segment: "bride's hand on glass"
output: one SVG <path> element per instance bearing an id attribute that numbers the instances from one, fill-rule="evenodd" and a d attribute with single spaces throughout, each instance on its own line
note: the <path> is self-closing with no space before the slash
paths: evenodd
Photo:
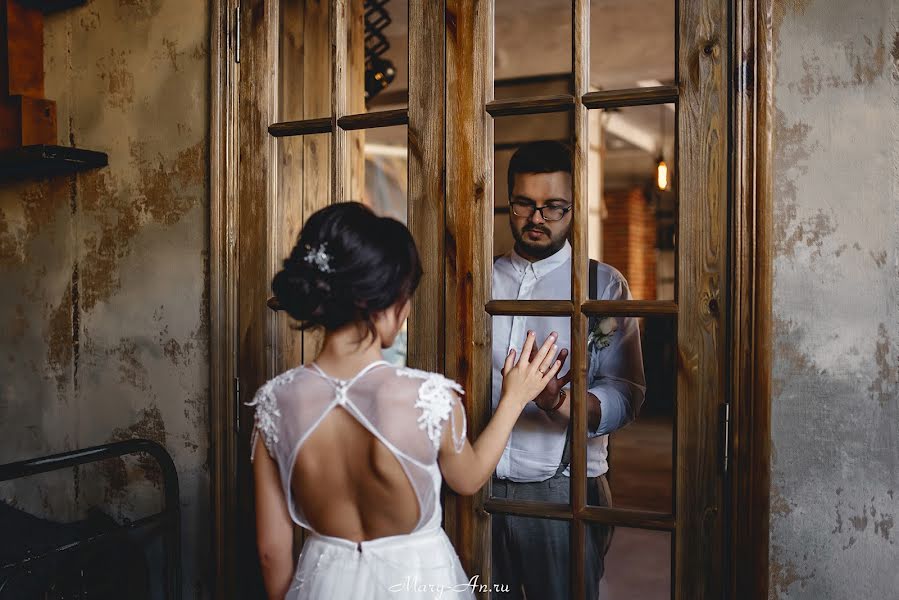
<path id="1" fill-rule="evenodd" d="M 534 354 L 535 338 L 534 332 L 528 332 L 521 356 L 516 363 L 516 353 L 514 349 L 510 349 L 505 361 L 503 369 L 502 399 L 514 401 L 521 409 L 543 391 L 561 367 L 561 361 L 555 360 L 557 349 L 556 341 L 558 336 L 555 332 L 551 333 L 539 349 Z"/>

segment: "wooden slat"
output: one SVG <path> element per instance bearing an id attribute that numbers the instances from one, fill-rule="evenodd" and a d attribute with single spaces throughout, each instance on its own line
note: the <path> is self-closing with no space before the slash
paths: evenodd
<path id="1" fill-rule="evenodd" d="M 575 311 L 573 302 L 568 301 L 546 300 L 492 300 L 485 305 L 486 312 L 492 316 L 502 315 L 515 316 L 571 316 Z"/>
<path id="2" fill-rule="evenodd" d="M 586 478 L 587 474 L 586 455 L 587 425 L 586 386 L 587 361 L 585 332 L 587 317 L 577 310 L 571 318 L 571 369 L 573 373 L 571 384 L 571 461 L 570 465 L 572 510 L 576 513 L 582 512 L 587 504 Z M 579 102 L 574 108 L 572 156 L 572 190 L 575 215 L 589 215 L 587 174 L 589 149 L 587 108 Z M 574 0 L 572 6 L 572 57 L 575 97 L 582 97 L 589 89 L 590 0 Z M 577 307 L 583 305 L 588 296 L 588 219 L 575 217 L 572 226 L 572 300 Z M 571 598 L 585 598 L 586 560 L 586 527 L 582 520 L 574 519 L 570 530 Z"/>
<path id="3" fill-rule="evenodd" d="M 484 504 L 484 510 L 493 514 L 502 514 L 526 517 L 541 518 L 548 518 L 571 521 L 573 517 L 570 505 L 563 503 L 511 500 L 496 498 L 491 498 Z"/>
<path id="4" fill-rule="evenodd" d="M 238 216 L 237 199 L 237 150 L 235 133 L 237 129 L 237 68 L 228 51 L 228 32 L 233 29 L 233 11 L 226 2 L 210 3 L 210 56 L 215 58 L 210 59 L 210 210 L 209 369 L 210 471 L 213 553 L 211 596 L 225 600 L 231 600 L 237 585 L 236 575 L 237 553 L 240 530 L 237 517 L 238 481 L 237 438 L 234 434 L 236 419 L 233 381 L 236 376 L 237 328 L 237 314 L 236 229 Z"/>
<path id="5" fill-rule="evenodd" d="M 346 131 L 337 125 L 339 119 L 348 113 L 348 79 L 347 74 L 348 50 L 348 33 L 349 3 L 353 0 L 331 0 L 330 5 L 331 59 L 332 78 L 331 83 L 331 117 L 332 121 L 331 142 L 331 202 L 340 203 L 349 199 L 348 194 L 350 178 L 349 169 L 349 138 Z"/>
<path id="6" fill-rule="evenodd" d="M 444 292 L 445 270 L 444 264 L 445 172 L 445 60 L 444 5 L 442 1 L 426 0 L 409 0 L 409 109 L 371 114 L 377 119 L 402 115 L 403 122 L 408 122 L 408 224 L 420 251 L 424 274 L 414 298 L 408 326 L 408 364 L 416 368 L 432 371 L 442 371 L 444 367 Z"/>
<path id="7" fill-rule="evenodd" d="M 493 229 L 492 130 L 484 106 L 492 99 L 493 79 L 492 40 L 493 0 L 446 0 L 447 112 L 446 130 L 447 134 L 446 160 L 447 188 L 445 245 L 446 267 L 446 372 L 465 386 L 469 425 L 473 438 L 482 432 L 489 418 L 491 386 L 491 318 L 482 308 L 490 298 Z M 448 496 L 446 507 L 446 524 L 466 571 L 490 579 L 490 554 L 489 518 L 482 508 L 486 498 L 486 488 L 471 497 Z"/>
<path id="8" fill-rule="evenodd" d="M 674 86 L 658 86 L 652 87 L 627 89 L 621 90 L 599 91 L 585 93 L 582 97 L 583 104 L 590 109 L 601 109 L 673 103 L 678 101 L 678 88 Z"/>
<path id="9" fill-rule="evenodd" d="M 321 88 L 331 89 L 333 74 L 331 63 L 330 34 L 330 2 L 310 2 L 303 0 L 305 6 L 304 27 L 303 78 L 310 84 L 303 87 L 303 116 L 330 114 L 332 108 L 330 94 L 321 94 Z M 308 135 L 303 138 L 303 199 L 302 214 L 304 223 L 314 212 L 330 204 L 332 195 L 331 183 L 331 135 Z M 317 356 L 322 339 L 320 331 L 307 331 L 302 333 L 304 362 L 311 361 Z M 334 124 L 328 117 L 328 133 Z"/>
<path id="10" fill-rule="evenodd" d="M 357 114 L 365 112 L 365 9 L 365 0 L 348 0 L 347 31 L 347 45 L 346 86 L 347 92 L 345 114 Z M 366 132 L 361 128 L 346 134 L 347 146 L 347 164 L 344 172 L 348 174 L 347 200 L 362 201 L 365 189 L 365 149 Z M 346 117 L 338 117 L 338 123 Z"/>
<path id="11" fill-rule="evenodd" d="M 268 130 L 271 135 L 275 137 L 301 136 L 311 134 L 330 133 L 332 130 L 332 120 L 329 116 L 322 118 L 315 118 L 295 121 L 281 122 L 275 123 L 269 126 Z"/>
<path id="12" fill-rule="evenodd" d="M 772 211 L 772 174 L 773 72 L 772 1 L 741 0 L 735 7 L 735 31 L 739 33 L 733 55 L 742 57 L 734 100 L 734 196 L 732 248 L 732 309 L 730 315 L 731 347 L 744 350 L 731 353 L 732 444 L 731 481 L 731 508 L 728 524 L 732 533 L 729 556 L 731 565 L 730 598 L 748 600 L 768 597 L 769 575 L 769 551 L 771 424 L 771 351 Z"/>
<path id="13" fill-rule="evenodd" d="M 730 36 L 727 0 L 678 0 L 678 68 L 681 92 L 678 104 L 678 164 L 673 172 L 680 205 L 678 272 L 679 281 L 678 346 L 679 359 L 676 428 L 676 517 L 678 525 L 675 552 L 676 598 L 686 600 L 706 600 L 721 598 L 724 548 L 722 526 L 724 511 L 722 478 L 719 466 L 719 405 L 726 398 L 723 377 L 726 301 L 729 272 L 727 260 L 728 215 L 728 92 L 731 69 L 728 64 Z"/>
<path id="14" fill-rule="evenodd" d="M 272 314 L 263 303 L 269 292 L 270 224 L 272 197 L 271 174 L 273 141 L 266 129 L 274 119 L 272 111 L 276 87 L 269 77 L 274 69 L 271 41 L 272 15 L 269 3 L 264 0 L 242 0 L 240 14 L 243 39 L 239 70 L 238 111 L 240 158 L 238 173 L 238 213 L 236 237 L 239 245 L 236 253 L 239 284 L 237 298 L 237 373 L 241 383 L 242 400 L 246 401 L 271 376 L 272 366 L 270 351 Z M 251 491 L 252 470 L 249 460 L 254 409 L 242 403 L 233 409 L 239 425 L 237 436 L 237 481 L 239 486 L 236 521 L 237 537 L 235 565 L 239 567 L 242 588 L 252 595 L 263 593 L 262 580 L 255 545 L 255 507 Z M 231 582 L 237 582 L 232 573 L 226 573 Z"/>
<path id="15" fill-rule="evenodd" d="M 280 268 L 282 260 L 289 255 L 304 221 L 303 209 L 304 141 L 302 137 L 288 137 L 277 142 L 277 158 L 273 172 L 277 189 L 277 199 L 272 221 L 276 238 L 272 269 L 276 272 Z M 279 38 L 278 42 L 278 116 L 291 115 L 304 116 L 304 83 L 305 0 L 291 0 L 278 3 Z M 282 372 L 303 362 L 302 336 L 292 328 L 292 323 L 286 313 L 275 317 L 275 371 Z"/>
<path id="16" fill-rule="evenodd" d="M 658 531 L 674 532 L 677 528 L 674 516 L 667 513 L 595 506 L 586 506 L 574 515 L 569 504 L 531 501 L 510 500 L 491 497 L 484 505 L 484 509 L 491 514 L 500 514 L 536 518 L 547 518 L 570 521 L 574 520 Z"/>
<path id="17" fill-rule="evenodd" d="M 409 109 L 397 109 L 391 110 L 348 115 L 341 117 L 338 121 L 339 127 L 347 131 L 377 128 L 409 124 Z"/>
<path id="18" fill-rule="evenodd" d="M 574 97 L 570 95 L 556 95 L 525 98 L 521 98 L 491 101 L 486 106 L 487 113 L 494 117 L 518 115 L 529 115 L 558 112 L 564 112 L 570 110 L 575 106 Z"/>
<path id="19" fill-rule="evenodd" d="M 596 506 L 587 506 L 577 514 L 577 518 L 587 521 L 611 525 L 661 531 L 676 532 L 676 521 L 673 515 L 650 511 L 644 511 L 616 508 L 611 508 Z"/>
<path id="20" fill-rule="evenodd" d="M 675 302 L 663 301 L 642 301 L 638 300 L 626 301 L 601 301 L 591 300 L 583 303 L 581 310 L 585 315 L 651 317 L 651 316 L 678 315 L 678 306 Z"/>

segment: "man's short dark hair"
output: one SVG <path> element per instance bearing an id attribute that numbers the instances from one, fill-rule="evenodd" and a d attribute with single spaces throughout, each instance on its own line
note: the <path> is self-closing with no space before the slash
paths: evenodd
<path id="1" fill-rule="evenodd" d="M 511 198 L 514 185 L 514 179 L 517 174 L 526 173 L 546 173 L 561 172 L 572 173 L 572 163 L 570 147 L 561 142 L 550 140 L 542 140 L 522 144 L 515 152 L 510 161 L 508 171 L 508 193 Z"/>

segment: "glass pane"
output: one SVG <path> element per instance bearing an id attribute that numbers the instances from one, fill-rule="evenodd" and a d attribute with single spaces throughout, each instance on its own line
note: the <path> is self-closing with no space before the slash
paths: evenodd
<path id="1" fill-rule="evenodd" d="M 522 78 L 496 79 L 494 85 L 494 99 L 499 100 L 514 98 L 526 98 L 544 96 L 573 95 L 573 76 L 569 73 L 559 73 L 547 75 Z"/>
<path id="2" fill-rule="evenodd" d="M 590 434 L 587 441 L 587 465 L 589 477 L 606 479 L 596 483 L 611 493 L 598 499 L 588 498 L 588 504 L 671 513 L 673 509 L 674 443 L 676 404 L 676 316 L 667 316 L 646 318 L 626 317 L 605 317 L 591 315 L 588 320 L 587 382 L 588 398 L 588 431 L 602 435 Z"/>
<path id="3" fill-rule="evenodd" d="M 672 85 L 675 81 L 675 0 L 590 0 L 590 84 L 593 89 L 622 89 L 663 85 Z"/>
<path id="4" fill-rule="evenodd" d="M 407 183 L 408 159 L 408 128 L 404 125 L 349 132 L 351 153 L 350 160 L 351 197 L 356 198 L 369 206 L 377 213 L 407 223 L 408 188 Z M 383 351 L 384 359 L 401 367 L 406 364 L 408 337 L 405 323 L 392 346 Z M 356 150 L 362 148 L 361 153 Z"/>
<path id="5" fill-rule="evenodd" d="M 493 253 L 495 257 L 493 297 L 497 299 L 570 300 L 570 245 L 567 240 L 574 216 L 572 210 L 570 137 L 572 114 L 567 112 L 527 116 L 502 117 L 494 120 L 495 143 L 494 154 L 494 238 Z M 533 265 L 533 269 L 526 268 L 529 263 Z"/>
<path id="6" fill-rule="evenodd" d="M 408 2 L 399 0 L 352 0 L 349 5 L 347 62 L 346 71 L 348 90 L 348 115 L 407 106 L 408 86 Z M 331 3 L 302 0 L 280 0 L 279 121 L 292 121 L 328 117 L 331 113 L 331 55 L 329 14 Z"/>
<path id="7" fill-rule="evenodd" d="M 525 406 L 519 417 L 494 474 L 500 479 L 521 482 L 543 482 L 554 477 L 564 482 L 566 503 L 568 491 L 568 478 L 564 473 L 563 457 L 568 421 L 556 412 L 549 411 L 557 401 L 559 396 L 558 387 L 564 386 L 564 381 L 558 381 L 553 388 L 549 387 Z M 515 348 L 517 361 L 526 338 L 527 331 L 532 330 L 536 333 L 537 343 L 541 345 L 552 332 L 559 333 L 559 358 L 563 360 L 562 352 L 567 352 L 569 329 L 569 317 L 529 317 L 493 316 L 492 321 L 492 410 L 496 409 L 500 401 L 503 383 L 502 368 L 510 348 Z M 562 379 L 568 371 L 569 364 L 566 359 L 558 377 Z"/>
<path id="8" fill-rule="evenodd" d="M 588 199 L 588 245 L 590 258 L 617 269 L 628 284 L 631 298 L 637 300 L 675 300 L 676 213 L 677 207 L 676 187 L 671 180 L 675 175 L 675 110 L 672 104 L 589 112 Z"/>
<path id="9" fill-rule="evenodd" d="M 611 534 L 611 541 L 604 559 L 603 575 L 599 587 L 599 599 L 604 600 L 667 600 L 673 597 L 671 587 L 672 537 L 670 533 L 615 526 Z"/>
<path id="10" fill-rule="evenodd" d="M 491 580 L 494 592 L 491 598 L 522 598 L 522 591 L 527 598 L 548 599 L 570 598 L 569 534 L 571 526 L 565 521 L 493 514 L 491 518 L 492 546 L 492 565 Z M 519 500 L 558 496 L 562 488 L 554 489 L 547 484 L 494 484 L 494 494 Z M 567 486 L 562 486 L 565 490 L 567 498 Z"/>
<path id="11" fill-rule="evenodd" d="M 277 120 L 284 122 L 327 117 L 331 115 L 331 59 L 329 14 L 330 2 L 309 2 L 305 0 L 280 0 L 279 79 Z"/>
<path id="12" fill-rule="evenodd" d="M 362 179 L 364 186 L 361 197 L 362 201 L 370 206 L 379 214 L 392 217 L 406 224 L 407 216 L 407 204 L 408 138 L 407 125 L 372 129 L 356 132 L 349 132 L 349 135 L 360 134 L 365 137 L 361 144 L 364 160 L 364 175 Z"/>
<path id="13" fill-rule="evenodd" d="M 494 77 L 497 81 L 511 79 L 515 80 L 550 74 L 570 73 L 572 69 L 571 59 L 572 27 L 572 0 L 497 0 L 495 4 L 495 38 Z"/>
<path id="14" fill-rule="evenodd" d="M 347 71 L 349 79 L 350 114 L 407 107 L 408 103 L 408 0 L 353 0 L 350 4 L 352 10 L 349 33 L 349 62 Z"/>

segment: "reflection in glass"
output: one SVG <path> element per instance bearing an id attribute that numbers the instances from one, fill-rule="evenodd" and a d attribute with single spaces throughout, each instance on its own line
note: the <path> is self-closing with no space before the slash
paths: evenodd
<path id="1" fill-rule="evenodd" d="M 364 165 L 363 192 L 360 199 L 379 214 L 391 217 L 406 223 L 407 219 L 408 171 L 408 135 L 406 125 L 365 130 L 363 148 Z"/>
<path id="2" fill-rule="evenodd" d="M 349 13 L 348 20 L 346 65 L 348 114 L 406 107 L 408 92 L 408 2 L 404 0 L 353 0 L 347 3 Z M 328 117 L 331 113 L 331 85 L 330 2 L 311 2 L 307 0 L 280 0 L 279 73 L 279 97 L 278 120 L 283 122 Z"/>
<path id="3" fill-rule="evenodd" d="M 395 126 L 349 132 L 350 140 L 350 198 L 358 200 L 371 207 L 377 214 L 390 217 L 406 223 L 408 190 L 407 183 L 408 159 L 406 126 Z M 405 322 L 393 345 L 383 351 L 385 360 L 398 366 L 406 365 L 408 336 Z"/>
<path id="4" fill-rule="evenodd" d="M 590 83 L 593 90 L 605 90 L 672 85 L 675 79 L 675 16 L 676 2 L 672 0 L 590 0 Z"/>
<path id="5" fill-rule="evenodd" d="M 675 108 L 673 103 L 588 112 L 588 120 L 592 150 L 588 162 L 588 201 L 589 207 L 588 244 L 591 257 L 617 269 L 628 283 L 632 300 L 675 300 L 675 240 L 677 199 L 676 188 L 670 181 L 675 176 Z M 663 161 L 667 165 L 668 189 L 658 189 L 658 167 Z"/>
<path id="6" fill-rule="evenodd" d="M 598 461 L 607 481 L 615 507 L 672 513 L 673 509 L 673 487 L 674 463 L 673 444 L 675 421 L 676 389 L 675 349 L 676 339 L 676 319 L 672 317 L 635 318 L 619 317 L 612 319 L 590 316 L 588 336 L 603 338 L 602 323 L 610 321 L 627 322 L 636 329 L 642 356 L 643 393 L 619 387 L 619 380 L 609 367 L 623 357 L 614 344 L 603 348 L 603 340 L 589 339 L 588 388 L 600 401 L 604 411 L 610 413 L 603 415 L 603 432 L 609 434 L 588 442 L 588 467 Z M 610 420 L 611 412 L 618 411 L 619 399 L 631 396 L 630 414 L 622 413 L 620 419 Z M 590 445 L 599 443 L 599 452 Z M 606 355 L 614 351 L 618 356 Z"/>
<path id="7" fill-rule="evenodd" d="M 371 112 L 405 107 L 408 103 L 408 0 L 352 0 L 351 7 L 353 20 L 349 32 L 350 41 L 349 68 L 351 113 Z M 362 43 L 353 42 L 361 37 Z"/>
<path id="8" fill-rule="evenodd" d="M 495 299 L 570 299 L 570 261 L 563 260 L 563 255 L 570 255 L 570 249 L 564 244 L 575 216 L 571 210 L 572 205 L 569 144 L 572 118 L 570 113 L 552 113 L 543 115 L 503 117 L 494 120 L 494 214 L 494 256 L 510 257 L 514 246 L 519 243 L 519 255 L 533 262 L 551 259 L 536 268 L 534 285 L 521 287 L 521 281 L 496 281 L 492 294 Z M 536 207 L 552 212 L 562 210 L 562 219 L 555 219 L 541 211 L 549 220 L 533 214 Z M 505 259 L 496 265 L 504 273 L 510 267 L 509 275 L 514 279 L 519 270 Z M 560 269 L 550 275 L 550 267 L 558 258 Z M 519 209 L 512 212 L 510 201 L 518 202 Z M 512 166 L 512 159 L 517 155 L 516 166 Z M 544 281 L 545 276 L 559 281 Z M 517 173 L 510 176 L 510 167 Z M 521 216 L 530 213 L 532 217 Z"/>
<path id="9" fill-rule="evenodd" d="M 671 581 L 671 568 L 672 538 L 671 533 L 645 530 L 616 526 L 611 537 L 611 546 L 605 557 L 605 570 L 600 586 L 599 599 L 604 600 L 667 600 L 672 598 Z"/>
<path id="10" fill-rule="evenodd" d="M 569 541 L 570 525 L 565 521 L 515 516 L 494 513 L 491 517 L 492 549 L 492 565 L 491 580 L 494 586 L 502 586 L 501 591 L 495 591 L 489 598 L 522 598 L 522 592 L 529 598 L 570 598 L 570 552 Z M 505 483 L 494 484 L 494 496 L 519 500 L 533 500 L 541 498 L 543 489 L 549 489 L 550 482 L 516 490 L 507 489 Z M 594 583 L 592 596 L 588 593 L 588 598 L 596 598 L 597 587 Z"/>
<path id="11" fill-rule="evenodd" d="M 497 80 L 525 78 L 540 75 L 566 73 L 571 73 L 572 13 L 572 0 L 497 0 L 495 4 L 495 38 L 494 75 Z"/>
<path id="12" fill-rule="evenodd" d="M 329 36 L 330 2 L 310 2 L 306 0 L 280 0 L 279 15 L 280 20 L 278 86 L 278 121 L 284 122 L 327 117 L 331 115 L 331 49 Z"/>

